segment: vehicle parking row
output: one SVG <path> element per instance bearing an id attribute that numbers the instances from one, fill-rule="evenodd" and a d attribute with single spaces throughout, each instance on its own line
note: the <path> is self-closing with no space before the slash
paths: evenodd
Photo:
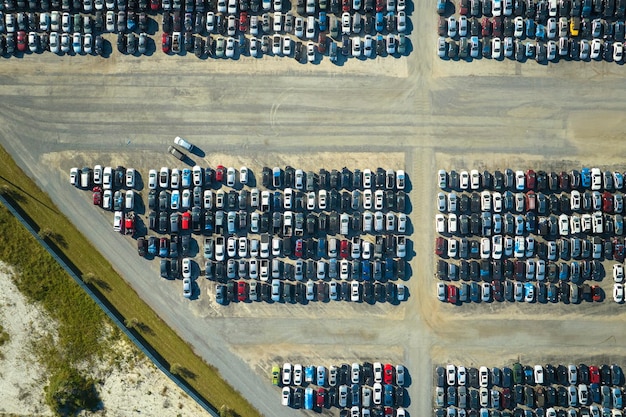
<path id="1" fill-rule="evenodd" d="M 435 241 L 435 254 L 440 257 L 452 259 L 492 259 L 497 260 L 514 258 L 520 259 L 538 256 L 541 262 L 573 259 L 578 260 L 616 260 L 620 262 L 624 261 L 624 242 L 622 238 L 603 239 L 599 237 L 589 239 L 573 237 L 539 242 L 532 236 L 517 236 L 513 237 L 509 236 L 496 235 L 491 238 L 485 237 L 478 239 L 461 238 L 461 239 L 437 237 Z"/>
<path id="2" fill-rule="evenodd" d="M 531 191 L 525 192 L 515 192 L 508 191 L 502 192 L 485 190 L 480 192 L 463 192 L 459 193 L 453 192 L 447 193 L 439 192 L 436 199 L 438 210 L 444 213 L 492 212 L 497 213 L 513 212 L 522 213 L 527 211 L 536 213 L 540 215 L 589 212 L 600 211 L 611 214 L 624 212 L 624 194 L 617 192 L 583 191 L 573 190 L 569 193 L 548 193 Z"/>
<path id="3" fill-rule="evenodd" d="M 443 59 L 464 59 L 469 57 L 474 58 L 492 58 L 498 60 L 505 58 L 513 59 L 522 62 L 533 59 L 542 64 L 566 59 L 587 61 L 594 60 L 601 60 L 619 63 L 623 62 L 625 46 L 623 42 L 595 39 L 590 41 L 586 39 L 579 40 L 562 37 L 558 40 L 540 41 L 527 41 L 506 37 L 502 40 L 498 38 L 484 38 L 480 40 L 476 35 L 469 38 L 462 37 L 458 42 L 440 37 L 437 43 L 437 52 L 439 57 Z"/>
<path id="4" fill-rule="evenodd" d="M 570 281 L 577 284 L 581 284 L 585 281 L 602 281 L 606 273 L 601 262 L 597 260 L 590 261 L 588 260 L 556 263 L 533 259 L 523 260 L 492 260 L 470 261 L 462 260 L 459 264 L 441 259 L 437 261 L 436 275 L 440 280 L 463 281 L 488 281 L 495 280 L 500 281 L 504 279 L 522 281 L 529 280 L 546 281 L 554 283 L 561 281 Z M 612 269 L 619 268 L 619 264 L 613 264 Z"/>
<path id="5" fill-rule="evenodd" d="M 396 365 L 366 362 L 362 364 L 358 363 L 327 367 L 286 363 L 282 367 L 272 366 L 272 383 L 281 387 L 281 401 L 284 406 L 320 411 L 326 408 L 339 407 L 341 416 L 359 417 L 370 416 L 401 417 L 405 416 L 404 406 L 408 398 L 404 389 L 405 379 L 405 369 L 403 365 Z M 318 385 L 315 390 L 311 385 Z"/>
<path id="6" fill-rule="evenodd" d="M 218 303 L 224 305 L 239 302 L 266 302 L 292 304 L 294 303 L 305 304 L 312 302 L 325 302 L 336 301 L 363 302 L 368 304 L 381 303 L 385 302 L 395 304 L 405 301 L 407 297 L 407 293 L 405 285 L 401 283 L 370 281 L 361 282 L 357 281 L 343 282 L 332 280 L 328 282 L 324 281 L 290 282 L 279 279 L 272 279 L 267 281 L 247 280 L 238 279 L 215 284 L 215 298 Z"/>
<path id="7" fill-rule="evenodd" d="M 438 171 L 438 185 L 443 190 L 465 191 L 470 190 L 476 191 L 489 190 L 502 192 L 507 190 L 514 191 L 560 191 L 567 192 L 574 190 L 608 191 L 610 192 L 622 190 L 624 186 L 624 174 L 619 171 L 606 170 L 602 172 L 599 168 L 582 168 L 580 171 L 576 170 L 556 172 L 536 171 L 530 169 L 526 171 L 520 170 L 505 169 L 504 172 L 497 170 L 492 173 L 486 170 L 481 173 L 476 169 L 458 172 L 454 170 L 448 172 L 442 169 Z"/>
<path id="8" fill-rule="evenodd" d="M 437 296 L 440 301 L 456 305 L 467 303 L 514 302 L 539 303 L 544 304 L 561 302 L 567 304 L 578 304 L 582 302 L 602 302 L 606 297 L 604 292 L 599 286 L 586 284 L 579 285 L 563 281 L 555 282 L 526 282 L 507 280 L 493 280 L 489 282 L 477 282 L 454 284 L 437 283 Z M 622 285 L 620 298 L 616 298 L 614 289 L 614 301 L 618 303 L 624 302 L 623 284 L 615 284 Z"/>
<path id="9" fill-rule="evenodd" d="M 320 190 L 365 190 L 374 188 L 388 190 L 405 190 L 407 178 L 404 170 L 397 170 L 378 168 L 374 171 L 368 169 L 351 171 L 347 168 L 327 170 L 323 168 L 318 172 L 306 171 L 288 166 L 283 168 L 277 166 L 272 168 L 263 167 L 261 172 L 260 185 L 265 189 L 283 190 L 290 189 L 309 192 Z M 215 169 L 210 167 L 204 168 L 197 165 L 190 169 L 182 169 L 163 167 L 158 170 L 154 169 L 149 170 L 148 183 L 148 189 L 175 189 L 202 186 L 206 188 L 226 186 L 234 188 L 239 188 L 246 186 L 254 187 L 258 185 L 258 180 L 250 169 L 244 166 L 239 169 L 217 165 Z"/>
<path id="10" fill-rule="evenodd" d="M 573 364 L 556 366 L 550 365 L 523 366 L 517 362 L 512 368 L 506 367 L 489 369 L 483 365 L 478 369 L 452 365 L 436 368 L 435 415 L 477 415 L 478 409 L 482 415 L 517 416 L 536 415 L 556 417 L 560 415 L 569 416 L 585 415 L 599 417 L 601 412 L 611 416 L 621 416 L 623 407 L 622 393 L 623 376 L 619 365 L 588 366 L 584 364 L 577 366 Z"/>
<path id="11" fill-rule="evenodd" d="M 622 0 L 460 0 L 457 7 L 456 1 L 438 0 L 437 5 L 438 14 L 443 15 L 453 8 L 461 15 L 479 17 L 519 16 L 544 22 L 550 17 L 579 17 L 586 18 L 595 17 L 624 19 L 626 12 L 626 3 Z"/>

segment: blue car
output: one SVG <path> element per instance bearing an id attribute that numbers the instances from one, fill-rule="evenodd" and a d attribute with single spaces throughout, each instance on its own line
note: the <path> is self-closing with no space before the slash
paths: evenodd
<path id="1" fill-rule="evenodd" d="M 537 24 L 536 27 L 535 33 L 535 37 L 539 40 L 545 40 L 546 38 L 546 30 L 545 26 L 541 24 Z"/>
<path id="2" fill-rule="evenodd" d="M 351 388 L 352 397 L 352 401 L 351 402 L 352 406 L 359 406 L 360 404 L 360 388 L 359 384 L 353 384 Z"/>
<path id="3" fill-rule="evenodd" d="M 375 26 L 376 32 L 382 32 L 384 29 L 384 16 L 382 12 L 378 12 L 376 13 L 375 22 Z"/>
<path id="4" fill-rule="evenodd" d="M 526 37 L 531 38 L 534 36 L 535 36 L 535 24 L 534 20 L 530 19 L 526 19 L 525 23 L 525 27 Z"/>
<path id="5" fill-rule="evenodd" d="M 191 186 L 191 179 L 192 174 L 190 169 L 186 168 L 182 170 L 181 180 L 181 184 L 183 188 L 187 188 Z"/>
<path id="6" fill-rule="evenodd" d="M 327 27 L 327 17 L 326 12 L 322 11 L 320 11 L 319 14 L 319 21 L 318 23 L 320 32 L 326 31 Z"/>
<path id="7" fill-rule="evenodd" d="M 384 397 L 383 402 L 384 406 L 393 406 L 394 403 L 393 398 L 393 386 L 390 384 L 385 384 L 384 389 Z"/>
<path id="8" fill-rule="evenodd" d="M 317 251 L 317 256 L 320 258 L 324 258 L 326 255 L 326 240 L 325 238 L 321 238 L 318 240 Z"/>
<path id="9" fill-rule="evenodd" d="M 394 259 L 389 257 L 385 259 L 385 270 L 384 275 L 385 279 L 389 280 L 393 279 L 394 263 Z"/>
<path id="10" fill-rule="evenodd" d="M 370 262 L 367 260 L 362 260 L 361 263 L 361 276 L 364 281 L 369 281 L 371 278 Z"/>
<path id="11" fill-rule="evenodd" d="M 562 263 L 560 266 L 559 277 L 560 280 L 564 281 L 568 280 L 569 276 L 569 265 L 565 263 Z"/>
<path id="12" fill-rule="evenodd" d="M 591 184 L 591 176 L 590 169 L 588 168 L 582 168 L 581 173 L 581 185 L 586 188 L 589 188 Z"/>
<path id="13" fill-rule="evenodd" d="M 157 251 L 156 238 L 154 237 L 150 237 L 148 241 L 148 253 L 152 255 L 155 255 Z"/>
<path id="14" fill-rule="evenodd" d="M 316 370 L 314 366 L 307 366 L 305 369 L 305 381 L 308 382 L 313 382 L 315 377 L 315 372 Z"/>
<path id="15" fill-rule="evenodd" d="M 305 389 L 304 408 L 307 410 L 312 410 L 313 408 L 313 389 L 309 387 Z"/>

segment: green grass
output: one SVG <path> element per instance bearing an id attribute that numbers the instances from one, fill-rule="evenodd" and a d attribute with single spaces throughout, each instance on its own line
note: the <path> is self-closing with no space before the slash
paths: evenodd
<path id="1" fill-rule="evenodd" d="M 48 196 L 18 167 L 8 153 L 0 146 L 0 192 L 11 199 L 35 224 L 41 235 L 57 246 L 91 286 L 105 298 L 121 315 L 130 326 L 163 358 L 170 364 L 175 364 L 179 375 L 195 390 L 217 409 L 226 406 L 240 417 L 260 417 L 260 413 L 242 396 L 223 380 L 216 369 L 194 354 L 192 348 L 161 320 L 158 316 L 115 271 L 110 264 L 55 206 Z M 72 361 L 102 353 L 101 346 L 95 340 L 102 341 L 102 326 L 105 316 L 79 287 L 30 236 L 22 236 L 28 233 L 22 226 L 6 218 L 8 212 L 4 208 L 0 213 L 0 240 L 4 241 L 0 248 L 0 258 L 18 268 L 18 286 L 30 299 L 39 301 L 60 324 L 59 331 L 63 346 Z"/>

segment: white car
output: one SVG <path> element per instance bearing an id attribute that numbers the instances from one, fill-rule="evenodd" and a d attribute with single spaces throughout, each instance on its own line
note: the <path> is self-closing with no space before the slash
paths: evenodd
<path id="1" fill-rule="evenodd" d="M 350 34 L 351 32 L 351 14 L 346 12 L 342 14 L 341 18 L 342 30 L 342 34 Z"/>
<path id="2" fill-rule="evenodd" d="M 235 185 L 235 176 L 236 172 L 234 168 L 232 167 L 228 167 L 227 169 L 226 184 L 227 186 L 232 187 Z"/>
<path id="3" fill-rule="evenodd" d="M 282 383 L 285 387 L 291 385 L 293 368 L 291 363 L 284 363 L 282 369 Z"/>
<path id="4" fill-rule="evenodd" d="M 448 386 L 454 386 L 456 383 L 456 377 L 457 373 L 455 365 L 449 363 L 446 367 L 447 382 Z"/>
<path id="5" fill-rule="evenodd" d="M 126 210 L 133 210 L 134 206 L 134 194 L 133 190 L 130 190 L 126 192 L 125 199 L 125 206 Z"/>
<path id="6" fill-rule="evenodd" d="M 191 298 L 192 293 L 191 280 L 190 278 L 184 278 L 183 281 L 183 296 L 186 298 Z"/>
<path id="7" fill-rule="evenodd" d="M 435 216 L 436 224 L 436 229 L 438 233 L 445 233 L 446 231 L 446 220 L 444 215 L 442 214 L 438 214 Z"/>
<path id="8" fill-rule="evenodd" d="M 381 383 L 377 382 L 373 384 L 373 404 L 376 405 L 380 405 L 382 402 L 382 391 L 383 391 Z"/>
<path id="9" fill-rule="evenodd" d="M 357 281 L 352 281 L 351 284 L 351 300 L 352 302 L 356 302 L 360 301 L 360 283 Z"/>
<path id="10" fill-rule="evenodd" d="M 523 34 L 524 30 L 524 20 L 521 16 L 517 16 L 514 20 L 514 37 L 519 38 L 521 38 Z"/>
<path id="11" fill-rule="evenodd" d="M 467 190 L 469 187 L 469 173 L 466 171 L 461 171 L 459 176 L 460 184 L 460 188 L 463 190 Z"/>
<path id="12" fill-rule="evenodd" d="M 483 237 L 485 238 L 481 238 L 480 249 L 480 255 L 481 259 L 489 259 L 491 256 L 491 242 L 489 238 Z"/>
<path id="13" fill-rule="evenodd" d="M 502 15 L 502 0 L 493 0 L 492 3 L 492 15 L 495 17 L 497 17 Z"/>
<path id="14" fill-rule="evenodd" d="M 614 264 L 613 267 L 613 276 L 615 283 L 622 283 L 624 279 L 624 268 L 622 264 Z"/>
<path id="15" fill-rule="evenodd" d="M 622 284 L 616 283 L 614 284 L 613 295 L 614 301 L 617 303 L 623 303 L 624 301 L 624 285 Z"/>
<path id="16" fill-rule="evenodd" d="M 459 17 L 458 24 L 458 36 L 463 37 L 467 36 L 468 26 L 468 20 L 466 16 L 462 15 Z"/>
<path id="17" fill-rule="evenodd" d="M 446 286 L 444 283 L 440 282 L 438 282 L 437 285 L 437 291 L 438 299 L 443 302 L 444 301 L 446 301 Z"/>
<path id="18" fill-rule="evenodd" d="M 481 366 L 479 369 L 479 383 L 480 387 L 487 387 L 489 384 L 489 370 L 486 366 Z"/>
<path id="19" fill-rule="evenodd" d="M 352 56 L 357 58 L 361 56 L 362 52 L 361 38 L 357 36 L 358 37 L 354 37 L 351 39 L 352 49 Z"/>
<path id="20" fill-rule="evenodd" d="M 182 273 L 183 278 L 191 278 L 192 270 L 191 259 L 189 258 L 183 258 L 182 261 L 181 265 Z"/>
<path id="21" fill-rule="evenodd" d="M 534 368 L 534 379 L 536 384 L 543 384 L 544 382 L 544 376 L 543 367 L 540 365 L 535 365 Z"/>
<path id="22" fill-rule="evenodd" d="M 283 406 L 289 406 L 291 401 L 291 388 L 288 386 L 282 387 L 282 391 L 281 402 Z"/>
<path id="23" fill-rule="evenodd" d="M 59 34 L 56 32 L 51 32 L 50 35 L 49 39 L 49 43 L 50 51 L 53 53 L 59 53 L 60 51 L 60 41 Z"/>

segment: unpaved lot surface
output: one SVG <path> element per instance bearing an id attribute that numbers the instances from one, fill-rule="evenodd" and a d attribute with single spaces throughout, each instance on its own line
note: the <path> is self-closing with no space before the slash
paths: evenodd
<path id="1" fill-rule="evenodd" d="M 268 374 L 272 364 L 289 360 L 324 364 L 378 359 L 404 363 L 412 376 L 410 415 L 428 416 L 432 407 L 431 374 L 434 363 L 452 361 L 497 366 L 517 358 L 538 363 L 593 358 L 623 359 L 626 334 L 623 308 L 609 301 L 597 306 L 495 304 L 454 307 L 437 302 L 434 295 L 433 256 L 435 177 L 436 169 L 569 168 L 594 165 L 624 169 L 626 82 L 619 66 L 612 63 L 565 62 L 547 66 L 483 60 L 472 63 L 441 62 L 435 55 L 435 1 L 416 2 L 410 39 L 415 49 L 408 58 L 351 62 L 339 69 L 324 61 L 318 66 L 302 66 L 288 60 L 197 61 L 194 57 L 166 57 L 159 53 L 139 59 L 115 54 L 110 59 L 37 56 L 3 61 L 0 72 L 0 141 L 66 213 L 158 313 L 187 340 L 266 416 L 294 416 L 303 413 L 279 406 L 279 391 L 270 385 Z M 164 151 L 175 135 L 186 137 L 205 152 L 203 157 L 194 156 L 194 162 L 210 165 L 282 166 L 340 168 L 404 167 L 412 182 L 413 274 L 408 282 L 410 299 L 399 306 L 341 303 L 298 305 L 240 304 L 219 308 L 207 295 L 208 285 L 200 279 L 201 297 L 190 302 L 180 297 L 180 283 L 159 282 L 156 266 L 138 258 L 132 241 L 111 231 L 111 216 L 92 207 L 88 194 L 68 186 L 69 167 L 97 164 L 135 166 L 145 175 L 148 168 L 182 166 Z"/>

